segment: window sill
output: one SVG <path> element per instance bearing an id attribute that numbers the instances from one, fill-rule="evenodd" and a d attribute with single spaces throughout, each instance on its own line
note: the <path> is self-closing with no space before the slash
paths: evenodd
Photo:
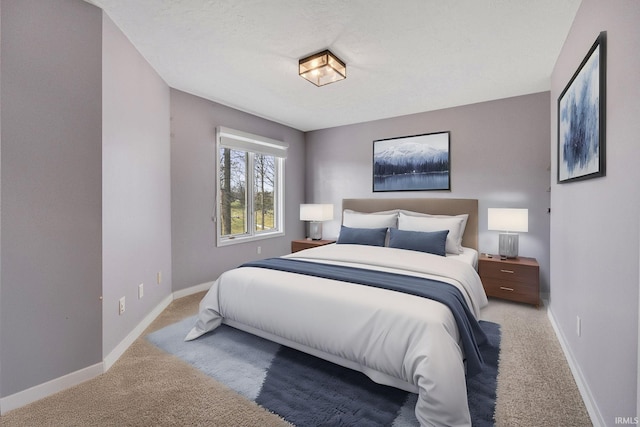
<path id="1" fill-rule="evenodd" d="M 217 247 L 222 247 L 237 244 L 250 242 L 262 240 L 279 237 L 283 237 L 285 234 L 282 230 L 277 232 L 265 233 L 249 236 L 239 236 L 232 238 L 218 238 Z"/>

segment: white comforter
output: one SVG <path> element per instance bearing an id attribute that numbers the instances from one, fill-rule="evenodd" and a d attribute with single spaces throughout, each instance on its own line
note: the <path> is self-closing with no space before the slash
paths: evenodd
<path id="1" fill-rule="evenodd" d="M 415 412 L 420 424 L 426 426 L 471 426 L 467 401 L 464 362 L 456 323 L 449 309 L 439 302 L 392 291 L 345 283 L 337 281 L 253 267 L 245 267 L 224 272 L 201 301 L 197 323 L 185 339 L 192 340 L 217 327 L 223 322 L 363 372 L 375 381 L 419 394 Z M 478 316 L 480 308 L 488 303 L 478 275 L 471 265 L 458 260 L 417 252 L 391 248 L 334 244 L 301 251 L 287 256 L 310 261 L 341 264 L 431 278 L 453 284 L 460 289 L 472 311 Z"/>

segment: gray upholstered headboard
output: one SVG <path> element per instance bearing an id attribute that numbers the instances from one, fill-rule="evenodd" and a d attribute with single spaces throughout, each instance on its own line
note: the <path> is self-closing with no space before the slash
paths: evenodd
<path id="1" fill-rule="evenodd" d="M 342 206 L 342 210 L 349 209 L 360 212 L 366 213 L 398 209 L 402 209 L 437 215 L 451 215 L 468 214 L 469 216 L 462 242 L 463 246 L 472 248 L 478 250 L 478 199 L 427 198 L 402 198 L 378 199 L 371 198 L 369 199 L 343 199 Z"/>

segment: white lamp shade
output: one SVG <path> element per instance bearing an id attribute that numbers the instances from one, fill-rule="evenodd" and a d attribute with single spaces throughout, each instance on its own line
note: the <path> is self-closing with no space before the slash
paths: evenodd
<path id="1" fill-rule="evenodd" d="M 488 230 L 519 232 L 528 232 L 528 209 L 498 208 L 488 208 Z"/>
<path id="2" fill-rule="evenodd" d="M 300 204 L 300 220 L 305 221 L 327 221 L 333 219 L 333 211 L 334 209 L 333 204 Z"/>

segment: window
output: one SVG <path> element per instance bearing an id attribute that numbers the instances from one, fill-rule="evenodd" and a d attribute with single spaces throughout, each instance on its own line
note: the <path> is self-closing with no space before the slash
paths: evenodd
<path id="1" fill-rule="evenodd" d="M 219 126 L 216 130 L 217 198 L 215 220 L 217 224 L 217 245 L 219 246 L 284 235 L 284 193 L 283 189 L 284 163 L 286 156 L 287 145 L 282 142 Z"/>

